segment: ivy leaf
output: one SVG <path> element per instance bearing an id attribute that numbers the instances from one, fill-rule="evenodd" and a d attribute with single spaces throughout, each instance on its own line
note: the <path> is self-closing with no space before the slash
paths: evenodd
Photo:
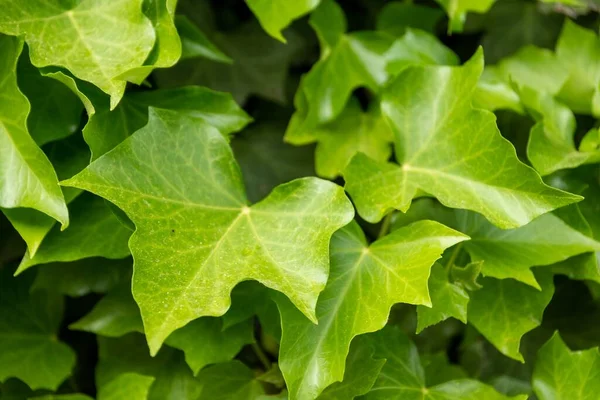
<path id="1" fill-rule="evenodd" d="M 29 400 L 93 400 L 92 398 L 86 395 L 80 394 L 65 394 L 61 395 L 52 395 L 38 396 L 30 398 L 27 399 Z"/>
<path id="2" fill-rule="evenodd" d="M 346 366 L 343 381 L 335 383 L 326 388 L 322 394 L 318 397 L 318 400 L 329 400 L 352 399 L 358 396 L 366 394 L 373 386 L 382 368 L 385 363 L 385 359 L 373 359 L 373 350 L 366 343 L 365 337 L 361 336 L 353 340 L 350 349 L 348 357 L 346 361 Z"/>
<path id="3" fill-rule="evenodd" d="M 382 109 L 394 130 L 396 138 L 396 156 L 401 166 L 389 163 L 377 163 L 361 153 L 354 157 L 345 171 L 346 188 L 353 199 L 361 216 L 369 222 L 378 222 L 391 207 L 406 211 L 419 190 L 432 194 L 445 206 L 476 210 L 500 228 L 513 228 L 526 224 L 537 216 L 556 208 L 581 200 L 580 197 L 546 186 L 535 172 L 517 159 L 514 148 L 498 132 L 493 115 L 486 111 L 471 108 L 470 102 L 483 67 L 483 58 L 480 50 L 468 63 L 461 67 L 410 67 L 385 89 L 383 96 Z M 418 90 L 420 97 L 412 96 Z"/>
<path id="4" fill-rule="evenodd" d="M 68 138 L 63 140 L 47 144 L 45 147 L 45 151 L 49 160 L 54 168 L 59 179 L 66 179 L 71 177 L 88 165 L 90 156 L 89 150 L 81 136 L 73 135 Z M 19 233 L 27 245 L 29 257 L 34 257 L 42 242 L 46 236 L 56 224 L 56 220 L 49 216 L 31 208 L 14 208 L 2 210 L 13 226 Z M 81 190 L 72 188 L 62 188 L 64 199 L 67 204 L 74 200 L 81 192 Z"/>
<path id="5" fill-rule="evenodd" d="M 201 316 L 218 316 L 224 314 L 230 304 L 229 294 L 235 285 L 243 280 L 254 279 L 273 289 L 286 293 L 305 315 L 314 321 L 316 298 L 326 283 L 328 243 L 332 233 L 352 219 L 353 210 L 342 189 L 331 183 L 312 178 L 301 179 L 278 187 L 264 200 L 252 207 L 247 205 L 239 170 L 224 137 L 215 129 L 195 119 L 169 112 L 151 109 L 149 124 L 65 184 L 95 192 L 115 204 L 124 211 L 137 227 L 129 243 L 135 262 L 133 293 L 140 307 L 151 351 L 154 355 L 166 337 L 176 329 Z M 190 227 L 191 221 L 203 221 L 209 219 L 215 224 L 203 229 Z M 178 182 L 171 182 L 169 176 L 179 176 Z M 182 245 L 188 248 L 183 254 L 178 250 Z M 146 181 L 148 176 L 155 177 L 153 182 Z M 161 287 L 157 293 L 152 287 Z"/>
<path id="6" fill-rule="evenodd" d="M 396 327 L 390 326 L 370 336 L 371 345 L 375 348 L 375 357 L 387 359 L 380 374 L 371 391 L 364 396 L 365 400 L 414 400 L 454 400 L 458 398 L 468 400 L 505 400 L 510 398 L 497 392 L 490 386 L 478 381 L 470 379 L 459 379 L 428 387 L 422 364 L 416 346 Z M 525 400 L 528 396 L 519 396 L 513 399 Z"/>
<path id="7" fill-rule="evenodd" d="M 486 13 L 495 1 L 496 0 L 436 0 L 446 11 L 449 17 L 450 21 L 448 28 L 449 33 L 462 31 L 466 18 L 467 12 Z"/>
<path id="8" fill-rule="evenodd" d="M 433 33 L 436 26 L 440 23 L 444 16 L 443 11 L 437 8 L 430 7 L 417 4 L 405 3 L 394 1 L 386 4 L 379 13 L 377 19 L 377 30 L 389 33 L 395 36 L 401 36 L 406 32 L 406 28 L 414 28 Z"/>
<path id="9" fill-rule="evenodd" d="M 452 265 L 450 269 L 450 277 L 451 281 L 464 288 L 470 291 L 480 290 L 482 287 L 477 281 L 482 269 L 483 261 L 478 261 L 476 262 L 472 262 L 463 267 L 460 267 L 456 265 Z"/>
<path id="10" fill-rule="evenodd" d="M 381 329 L 386 324 L 391 306 L 400 302 L 414 304 L 431 305 L 427 284 L 431 266 L 446 248 L 469 238 L 436 222 L 423 221 L 397 230 L 368 246 L 363 233 L 356 222 L 335 233 L 331 245 L 331 269 L 328 284 L 320 297 L 317 307 L 318 325 L 312 324 L 285 299 L 278 301 L 282 319 L 282 335 L 279 364 L 285 378 L 291 399 L 316 398 L 325 387 L 343 378 L 346 358 L 352 337 Z"/>
<path id="11" fill-rule="evenodd" d="M 124 92 L 127 83 L 118 76 L 133 68 L 141 66 L 152 50 L 155 40 L 155 32 L 150 21 L 142 12 L 142 0 L 92 0 L 72 1 L 49 4 L 42 0 L 33 0 L 24 5 L 18 4 L 10 0 L 1 0 L 0 7 L 3 11 L 0 21 L 0 32 L 12 35 L 22 35 L 29 46 L 32 63 L 37 67 L 45 67 L 51 65 L 65 67 L 77 77 L 92 83 L 111 96 L 111 108 L 116 107 Z"/>
<path id="12" fill-rule="evenodd" d="M 576 400 L 591 399 L 597 396 L 600 379 L 600 354 L 597 348 L 581 351 L 571 352 L 556 332 L 552 337 L 540 350 L 538 354 L 533 375 L 533 389 L 540 400 L 562 400 L 571 399 Z"/>
<path id="13" fill-rule="evenodd" d="M 99 388 L 98 393 L 98 400 L 120 400 L 126 398 L 134 400 L 146 400 L 148 397 L 149 390 L 155 379 L 156 378 L 133 373 L 124 373 Z"/>
<path id="14" fill-rule="evenodd" d="M 419 333 L 428 326 L 434 325 L 451 317 L 455 318 L 466 324 L 467 322 L 467 307 L 469 300 L 469 295 L 463 288 L 449 281 L 448 274 L 442 265 L 438 263 L 433 266 L 429 280 L 429 292 L 431 296 L 432 307 L 428 307 L 420 305 L 417 306 L 418 320 L 417 329 L 417 333 Z"/>
<path id="15" fill-rule="evenodd" d="M 124 373 L 134 373 L 147 376 L 151 376 L 156 379 L 150 388 L 147 400 L 156 400 L 198 399 L 201 389 L 201 383 L 195 378 L 183 359 L 181 352 L 166 346 L 153 358 L 148 353 L 148 348 L 142 335 L 136 334 L 131 334 L 118 338 L 98 337 L 99 353 L 99 361 L 96 371 L 96 386 L 100 388 Z"/>
<path id="16" fill-rule="evenodd" d="M 492 278 L 485 278 L 481 280 L 483 288 L 470 294 L 471 298 L 468 307 L 468 321 L 503 354 L 516 360 L 524 362 L 523 357 L 519 351 L 522 336 L 541 324 L 542 317 L 544 310 L 551 300 L 554 293 L 554 288 L 551 274 L 539 272 L 536 277 L 542 290 L 536 289 L 519 282 L 508 279 L 499 280 Z"/>
<path id="17" fill-rule="evenodd" d="M 181 59 L 185 59 L 197 57 L 203 57 L 207 59 L 228 64 L 232 64 L 233 60 L 225 54 L 213 43 L 207 37 L 193 22 L 184 15 L 177 15 L 175 19 L 176 26 L 182 42 L 182 52 Z"/>
<path id="18" fill-rule="evenodd" d="M 35 265 L 55 262 L 66 262 L 93 257 L 102 257 L 110 259 L 126 258 L 129 254 L 128 242 L 131 232 L 123 226 L 108 207 L 103 199 L 89 194 L 83 194 L 70 205 L 71 219 L 71 224 L 67 230 L 61 231 L 57 225 L 48 234 L 34 257 L 26 254 L 15 273 L 19 274 Z"/>
<path id="19" fill-rule="evenodd" d="M 109 260 L 101 258 L 88 258 L 68 263 L 54 263 L 48 264 L 38 270 L 34 281 L 31 290 L 43 290 L 54 291 L 58 293 L 72 297 L 80 297 L 92 293 L 106 293 L 120 283 L 126 281 L 131 275 L 132 262 L 130 258 L 119 260 Z"/>
<path id="20" fill-rule="evenodd" d="M 212 125 L 225 136 L 240 130 L 252 120 L 235 102 L 230 94 L 218 92 L 202 87 L 190 86 L 181 88 L 167 89 L 127 94 L 115 110 L 101 109 L 91 117 L 83 132 L 86 142 L 89 144 L 94 160 L 112 149 L 148 122 L 148 107 L 153 107 L 176 111 Z"/>
<path id="21" fill-rule="evenodd" d="M 177 0 L 143 0 L 142 8 L 143 12 L 153 25 L 156 37 L 156 40 L 150 53 L 141 66 L 137 66 L 119 75 L 118 78 L 140 85 L 155 68 L 165 68 L 173 66 L 179 59 L 182 53 L 182 44 L 174 20 Z"/>
<path id="22" fill-rule="evenodd" d="M 57 336 L 63 313 L 63 299 L 61 295 L 52 292 L 42 291 L 29 292 L 32 274 L 16 278 L 11 277 L 11 268 L 0 268 L 0 381 L 4 381 L 10 377 L 15 377 L 21 380 L 33 389 L 45 389 L 56 390 L 61 383 L 70 375 L 75 363 L 75 353 L 65 344 L 57 340 Z"/>
<path id="23" fill-rule="evenodd" d="M 0 181 L 0 208 L 9 209 L 20 207 L 35 209 L 59 221 L 64 229 L 68 226 L 68 213 L 64 198 L 59 186 L 56 174 L 48 159 L 32 139 L 26 128 L 26 122 L 30 108 L 29 103 L 26 98 L 19 90 L 17 85 L 16 70 L 17 60 L 24 44 L 18 39 L 6 36 L 0 34 L 0 51 L 2 55 L 0 65 L 0 91 L 5 100 L 0 103 L 0 168 L 3 172 Z"/>
<path id="24" fill-rule="evenodd" d="M 241 400 L 254 399 L 259 395 L 264 394 L 264 390 L 259 381 L 255 379 L 254 372 L 239 361 L 235 360 L 228 363 L 218 364 L 207 368 L 199 374 L 198 379 L 202 385 L 202 389 L 197 400 Z"/>
<path id="25" fill-rule="evenodd" d="M 595 33 L 579 26 L 568 19 L 564 25 L 556 49 L 556 53 L 559 61 L 569 69 L 569 77 L 559 94 L 559 98 L 575 112 L 589 114 L 596 116 L 600 115 L 600 63 L 600 40 Z"/>
<path id="26" fill-rule="evenodd" d="M 249 7 L 259 20 L 261 25 L 269 35 L 280 41 L 285 43 L 286 41 L 281 32 L 286 27 L 294 20 L 308 13 L 318 6 L 321 0 L 298 0 L 290 3 L 285 0 L 246 0 Z"/>

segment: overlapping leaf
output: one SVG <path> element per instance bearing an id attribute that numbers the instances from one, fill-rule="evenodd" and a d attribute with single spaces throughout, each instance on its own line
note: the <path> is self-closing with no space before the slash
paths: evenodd
<path id="1" fill-rule="evenodd" d="M 321 0 L 299 0 L 292 3 L 282 0 L 248 0 L 248 5 L 257 17 L 265 30 L 272 36 L 285 43 L 285 39 L 280 32 L 286 27 L 294 20 L 306 14 L 318 6 Z"/>
<path id="2" fill-rule="evenodd" d="M 98 193 L 124 210 L 138 228 L 129 242 L 135 262 L 133 291 L 142 313 L 145 329 L 152 352 L 156 352 L 166 337 L 176 329 L 201 316 L 223 315 L 230 305 L 229 294 L 236 284 L 246 279 L 256 279 L 267 286 L 284 292 L 305 315 L 314 320 L 316 300 L 327 279 L 329 238 L 333 232 L 351 220 L 354 211 L 342 190 L 334 184 L 316 179 L 301 179 L 278 187 L 264 200 L 252 207 L 248 207 L 239 171 L 225 138 L 214 128 L 195 119 L 174 113 L 152 110 L 148 125 L 65 183 Z M 209 225 L 194 225 L 194 221 L 199 224 L 210 221 Z"/>

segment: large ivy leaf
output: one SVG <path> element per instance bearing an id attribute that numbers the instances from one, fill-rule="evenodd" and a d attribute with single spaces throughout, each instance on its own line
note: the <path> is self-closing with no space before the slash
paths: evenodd
<path id="1" fill-rule="evenodd" d="M 98 389 L 98 400 L 121 400 L 126 398 L 133 400 L 146 400 L 148 397 L 149 390 L 155 379 L 154 377 L 146 376 L 134 373 L 124 373 L 104 385 Z"/>
<path id="2" fill-rule="evenodd" d="M 58 179 L 66 179 L 71 177 L 88 165 L 90 156 L 89 150 L 82 137 L 77 135 L 73 135 L 67 139 L 47 144 L 44 149 L 57 174 Z M 46 236 L 55 225 L 57 221 L 49 216 L 31 208 L 15 208 L 11 209 L 4 209 L 3 212 L 26 243 L 29 257 L 34 257 L 42 242 Z M 66 203 L 68 204 L 80 194 L 81 190 L 73 188 L 62 188 L 62 192 Z"/>
<path id="3" fill-rule="evenodd" d="M 399 302 L 431 306 L 427 284 L 432 264 L 445 249 L 469 238 L 433 221 L 422 221 L 396 231 L 376 241 L 369 246 L 358 224 L 354 223 L 337 232 L 331 241 L 331 269 L 328 284 L 319 298 L 317 309 L 318 325 L 312 324 L 285 299 L 279 302 L 282 319 L 282 335 L 279 364 L 285 378 L 291 399 L 314 399 L 331 383 L 342 380 L 351 340 L 358 335 L 379 330 L 386 324 L 391 306 Z"/>
<path id="4" fill-rule="evenodd" d="M 28 133 L 26 124 L 30 108 L 29 103 L 17 86 L 16 69 L 17 61 L 23 45 L 20 40 L 6 36 L 0 34 L 0 92 L 3 99 L 0 103 L 0 169 L 2 173 L 0 177 L 0 207 L 7 209 L 22 207 L 35 209 L 59 221 L 64 229 L 68 224 L 68 213 L 64 198 L 59 186 L 56 174 L 47 158 Z"/>
<path id="5" fill-rule="evenodd" d="M 382 109 L 394 130 L 396 138 L 396 157 L 401 166 L 389 163 L 378 163 L 361 154 L 355 156 L 345 171 L 346 187 L 353 199 L 361 216 L 368 221 L 377 222 L 390 209 L 394 208 L 406 211 L 419 190 L 432 194 L 446 206 L 476 210 L 500 228 L 513 228 L 526 224 L 537 216 L 556 208 L 581 200 L 581 197 L 546 186 L 535 172 L 517 159 L 514 148 L 498 132 L 493 115 L 487 111 L 472 108 L 470 102 L 483 66 L 481 51 L 462 67 L 410 67 L 387 87 L 383 95 Z"/>
<path id="6" fill-rule="evenodd" d="M 256 399 L 259 395 L 264 394 L 264 390 L 260 382 L 256 379 L 253 371 L 239 361 L 235 360 L 228 363 L 218 364 L 207 368 L 198 375 L 198 380 L 202 386 L 198 400 L 239 400 Z"/>
<path id="7" fill-rule="evenodd" d="M 571 351 L 564 343 L 557 332 L 541 349 L 538 354 L 533 375 L 533 389 L 540 400 L 580 400 L 596 398 L 600 389 L 600 353 L 597 348 L 581 351 Z"/>
<path id="8" fill-rule="evenodd" d="M 0 268 L 0 382 L 12 376 L 20 379 L 33 389 L 43 388 L 54 390 L 69 376 L 75 364 L 75 354 L 68 346 L 57 339 L 57 334 L 63 314 L 63 300 L 62 295 L 47 291 L 37 291 L 29 293 L 32 275 L 31 274 L 16 278 L 11 277 L 11 268 Z"/>
<path id="9" fill-rule="evenodd" d="M 71 223 L 68 229 L 61 231 L 57 225 L 49 232 L 36 254 L 32 257 L 27 253 L 22 260 L 16 273 L 21 273 L 32 266 L 54 262 L 66 262 L 93 257 L 102 257 L 110 259 L 126 258 L 130 253 L 128 246 L 128 242 L 131 232 L 118 219 L 113 213 L 102 198 L 88 194 L 83 194 L 70 205 Z"/>
<path id="10" fill-rule="evenodd" d="M 22 35 L 29 46 L 32 63 L 39 68 L 52 65 L 64 67 L 71 71 L 76 77 L 91 82 L 111 96 L 111 109 L 117 105 L 124 93 L 126 82 L 118 76 L 142 65 L 152 50 L 156 36 L 151 21 L 142 14 L 142 0 L 107 0 L 57 1 L 31 0 L 24 4 L 10 0 L 1 0 L 0 7 L 3 11 L 0 17 L 0 32 L 12 35 Z"/>
<path id="11" fill-rule="evenodd" d="M 564 25 L 556 49 L 557 58 L 569 69 L 569 77 L 559 94 L 559 98 L 575 112 L 600 116 L 600 40 L 597 34 L 581 27 L 568 19 Z"/>
<path id="12" fill-rule="evenodd" d="M 263 28 L 273 37 L 285 43 L 285 39 L 280 32 L 286 27 L 294 20 L 308 13 L 319 5 L 321 0 L 298 0 L 291 3 L 286 0 L 248 0 L 247 3 L 260 22 Z"/>
<path id="13" fill-rule="evenodd" d="M 197 399 L 200 393 L 202 385 L 193 375 L 183 359 L 183 354 L 175 349 L 166 346 L 153 358 L 148 353 L 148 348 L 142 335 L 134 333 L 118 338 L 98 337 L 99 353 L 99 361 L 96 370 L 96 387 L 102 387 L 121 375 L 127 373 L 135 373 L 141 375 L 154 377 L 155 379 L 149 390 L 147 400 L 166 400 Z"/>
<path id="14" fill-rule="evenodd" d="M 171 110 L 196 118 L 215 127 L 225 136 L 240 130 L 252 120 L 235 102 L 230 94 L 218 92 L 202 87 L 190 86 L 179 88 L 142 92 L 127 94 L 115 110 L 100 109 L 91 116 L 83 132 L 86 141 L 90 147 L 94 159 L 109 151 L 148 122 L 148 107 L 153 107 Z"/>
<path id="15" fill-rule="evenodd" d="M 427 386 L 424 370 L 416 346 L 396 327 L 390 326 L 370 336 L 371 345 L 375 348 L 375 357 L 387 359 L 379 376 L 370 392 L 365 395 L 365 400 L 451 400 L 459 399 L 470 400 L 486 399 L 493 400 L 505 400 L 510 398 L 499 393 L 490 386 L 478 381 L 470 379 L 458 379 L 431 386 Z M 528 396 L 518 396 L 514 399 L 524 400 Z"/>
<path id="16" fill-rule="evenodd" d="M 482 289 L 471 293 L 471 297 L 468 307 L 468 321 L 493 344 L 501 352 L 507 356 L 524 363 L 523 357 L 519 351 L 521 338 L 526 333 L 540 325 L 544 310 L 551 300 L 554 293 L 554 287 L 551 274 L 539 272 L 536 276 L 542 290 L 535 289 L 522 283 L 509 279 L 499 280 L 492 278 L 481 279 Z"/>
<path id="17" fill-rule="evenodd" d="M 485 13 L 492 5 L 496 0 L 436 0 L 446 11 L 450 20 L 448 30 L 450 32 L 458 32 L 462 31 L 466 18 L 467 12 Z"/>
<path id="18" fill-rule="evenodd" d="M 91 191 L 109 200 L 123 210 L 138 228 L 129 243 L 135 262 L 133 293 L 140 307 L 151 351 L 154 355 L 166 337 L 176 329 L 201 316 L 218 316 L 224 314 L 230 304 L 229 294 L 235 285 L 243 280 L 254 279 L 273 289 L 284 292 L 305 315 L 314 321 L 316 300 L 327 279 L 329 239 L 333 232 L 353 219 L 353 210 L 342 189 L 331 183 L 312 178 L 302 179 L 278 187 L 265 199 L 252 207 L 248 207 L 238 167 L 224 137 L 214 128 L 195 119 L 174 113 L 151 109 L 149 124 L 66 183 Z M 206 220 L 212 221 L 210 225 L 203 225 Z"/>

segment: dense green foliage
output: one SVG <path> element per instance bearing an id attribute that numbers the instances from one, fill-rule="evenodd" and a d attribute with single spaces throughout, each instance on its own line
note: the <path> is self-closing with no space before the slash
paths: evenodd
<path id="1" fill-rule="evenodd" d="M 600 21 L 596 0 L 425 0 L 0 0 L 0 400 L 257 400 L 278 399 L 301 400 L 594 400 L 600 397 Z"/>

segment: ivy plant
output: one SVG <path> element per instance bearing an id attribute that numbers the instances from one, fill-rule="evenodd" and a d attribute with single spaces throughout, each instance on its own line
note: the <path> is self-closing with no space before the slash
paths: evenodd
<path id="1" fill-rule="evenodd" d="M 594 0 L 451 0 L 421 1 L 347 0 L 0 0 L 0 400 L 509 400 L 592 400 L 600 396 L 600 4 Z"/>

